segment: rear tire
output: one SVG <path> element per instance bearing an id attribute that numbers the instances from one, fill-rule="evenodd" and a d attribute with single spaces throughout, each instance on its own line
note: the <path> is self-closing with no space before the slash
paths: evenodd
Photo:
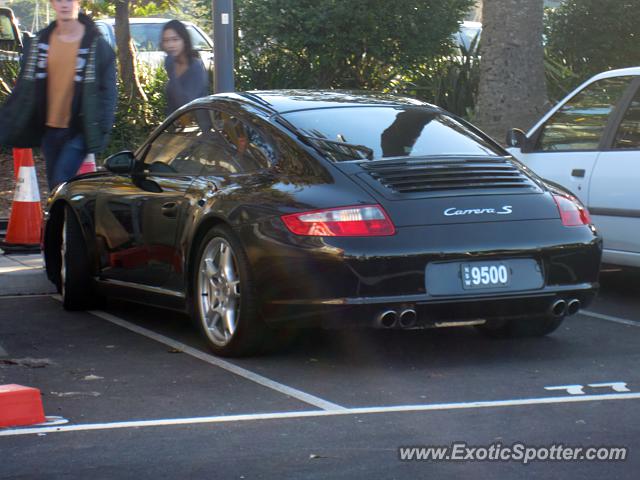
<path id="1" fill-rule="evenodd" d="M 78 220 L 71 207 L 65 206 L 61 236 L 59 290 L 62 296 L 64 308 L 68 310 L 82 310 L 94 307 L 98 299 L 93 289 L 91 279 L 89 261 L 86 243 Z"/>
<path id="2" fill-rule="evenodd" d="M 547 315 L 543 316 L 511 320 L 491 320 L 484 324 L 477 327 L 476 328 L 487 336 L 495 338 L 541 337 L 549 334 L 556 330 L 564 320 L 563 316 L 557 317 Z"/>
<path id="3" fill-rule="evenodd" d="M 199 246 L 193 276 L 193 285 L 192 310 L 193 320 L 215 354 L 222 356 L 234 357 L 251 355 L 261 352 L 270 335 L 267 326 L 258 316 L 257 297 L 247 256 L 240 242 L 229 227 L 221 225 L 213 228 L 207 233 Z"/>

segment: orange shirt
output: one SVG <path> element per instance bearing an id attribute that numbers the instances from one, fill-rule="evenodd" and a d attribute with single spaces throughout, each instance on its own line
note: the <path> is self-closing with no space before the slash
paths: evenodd
<path id="1" fill-rule="evenodd" d="M 76 71 L 77 56 L 80 40 L 73 42 L 64 42 L 59 39 L 55 29 L 50 36 L 47 70 L 47 117 L 46 126 L 60 128 L 67 128 L 70 122 L 72 101 L 74 92 L 74 82 Z"/>

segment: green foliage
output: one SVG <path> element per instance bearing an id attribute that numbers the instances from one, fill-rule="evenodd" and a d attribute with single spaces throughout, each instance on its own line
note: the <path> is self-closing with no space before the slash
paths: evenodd
<path id="1" fill-rule="evenodd" d="M 238 43 L 240 61 L 237 78 L 240 89 L 255 88 L 355 88 L 379 90 L 388 89 L 394 80 L 405 76 L 451 52 L 450 35 L 458 29 L 458 23 L 474 2 L 473 0 L 406 0 L 399 2 L 376 0 L 237 0 L 237 26 L 244 33 Z"/>
<path id="2" fill-rule="evenodd" d="M 563 98 L 578 85 L 581 81 L 580 77 L 569 68 L 562 60 L 557 58 L 550 52 L 548 48 L 545 48 L 545 70 L 548 98 L 551 103 L 555 103 Z"/>
<path id="3" fill-rule="evenodd" d="M 134 105 L 126 101 L 127 95 L 124 95 L 122 81 L 118 77 L 118 102 L 114 127 L 112 131 L 110 144 L 104 156 L 123 150 L 131 150 L 137 148 L 141 143 L 166 117 L 166 101 L 164 91 L 164 87 L 168 79 L 164 67 L 153 70 L 139 63 L 138 68 L 141 85 L 147 96 L 148 102 L 142 105 Z"/>
<path id="4" fill-rule="evenodd" d="M 18 61 L 8 60 L 0 60 L 0 105 L 4 102 L 9 95 L 14 85 L 20 70 Z"/>
<path id="5" fill-rule="evenodd" d="M 192 22 L 202 28 L 205 32 L 213 37 L 212 0 L 174 0 L 173 17 L 178 19 Z"/>
<path id="6" fill-rule="evenodd" d="M 477 42 L 475 38 L 469 50 L 461 47 L 458 55 L 443 56 L 419 68 L 409 76 L 396 83 L 393 88 L 393 92 L 417 97 L 439 106 L 452 113 L 469 119 L 473 117 L 478 89 L 480 74 L 480 59 L 478 55 Z"/>
<path id="7" fill-rule="evenodd" d="M 140 17 L 151 16 L 160 17 L 165 16 L 173 10 L 177 10 L 175 7 L 176 2 L 173 0 L 159 0 L 155 1 L 149 0 L 129 0 L 129 11 L 130 17 Z M 97 18 L 102 17 L 114 17 L 115 13 L 115 6 L 116 0 L 86 0 L 83 4 L 85 12 Z"/>
<path id="8" fill-rule="evenodd" d="M 549 57 L 560 60 L 561 64 L 573 70 L 578 77 L 583 79 L 601 71 L 617 68 L 640 65 L 640 51 L 638 47 L 640 39 L 640 6 L 636 0 L 567 0 L 560 7 L 548 13 L 547 32 Z"/>

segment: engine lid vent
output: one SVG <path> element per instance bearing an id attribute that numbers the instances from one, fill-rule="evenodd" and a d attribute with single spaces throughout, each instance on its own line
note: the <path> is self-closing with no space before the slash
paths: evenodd
<path id="1" fill-rule="evenodd" d="M 439 194 L 447 192 L 462 194 L 504 193 L 532 193 L 541 191 L 537 184 L 507 157 L 459 157 L 427 157 L 394 159 L 360 163 L 361 167 L 386 188 L 397 194 Z"/>

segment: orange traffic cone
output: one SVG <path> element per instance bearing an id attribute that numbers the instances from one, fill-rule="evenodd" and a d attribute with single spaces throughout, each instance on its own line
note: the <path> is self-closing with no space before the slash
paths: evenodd
<path id="1" fill-rule="evenodd" d="M 87 173 L 96 172 L 95 154 L 89 152 L 85 158 L 78 171 L 77 170 L 77 175 L 79 175 Z"/>
<path id="2" fill-rule="evenodd" d="M 21 151 L 21 157 L 11 213 L 4 242 L 0 246 L 6 251 L 10 251 L 39 249 L 42 224 L 42 212 L 35 168 L 31 149 Z"/>
<path id="3" fill-rule="evenodd" d="M 0 427 L 24 426 L 42 423 L 46 420 L 43 409 L 40 390 L 35 388 L 27 387 L 16 384 L 8 384 L 6 385 L 0 385 Z"/>
<path id="4" fill-rule="evenodd" d="M 15 178 L 18 179 L 18 174 L 20 166 L 22 161 L 23 155 L 31 155 L 31 149 L 13 148 L 14 171 Z"/>

